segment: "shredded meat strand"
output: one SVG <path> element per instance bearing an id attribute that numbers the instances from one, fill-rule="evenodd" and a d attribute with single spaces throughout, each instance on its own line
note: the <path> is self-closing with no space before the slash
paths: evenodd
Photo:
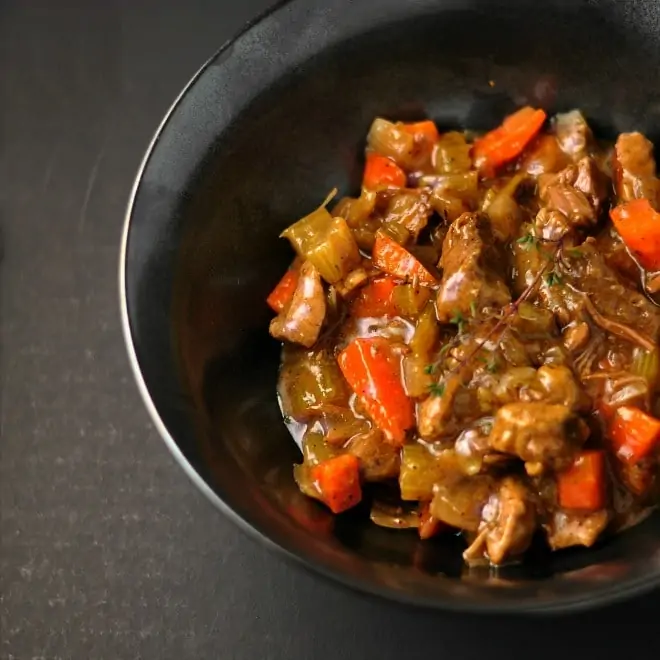
<path id="1" fill-rule="evenodd" d="M 630 327 L 607 318 L 598 311 L 587 294 L 584 293 L 585 305 L 595 323 L 604 330 L 638 345 L 648 351 L 653 351 L 656 346 L 652 340 Z"/>

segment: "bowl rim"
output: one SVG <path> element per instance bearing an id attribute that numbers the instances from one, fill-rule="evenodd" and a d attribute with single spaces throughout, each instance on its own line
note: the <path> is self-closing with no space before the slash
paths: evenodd
<path id="1" fill-rule="evenodd" d="M 277 0 L 274 4 L 246 23 L 218 48 L 192 76 L 168 108 L 149 143 L 137 170 L 126 207 L 120 243 L 118 270 L 119 302 L 122 333 L 132 373 L 143 402 L 158 433 L 173 456 L 188 477 L 215 507 L 250 537 L 276 552 L 293 564 L 362 595 L 372 596 L 405 605 L 455 613 L 545 615 L 569 614 L 599 608 L 649 593 L 660 586 L 660 570 L 651 570 L 649 574 L 591 587 L 582 595 L 559 596 L 536 603 L 532 600 L 472 602 L 468 599 L 440 598 L 408 594 L 386 586 L 377 586 L 367 580 L 355 579 L 291 551 L 262 532 L 243 518 L 213 490 L 186 458 L 158 412 L 139 364 L 130 322 L 126 284 L 127 254 L 129 237 L 136 201 L 147 169 L 161 137 L 183 100 L 207 70 L 232 47 L 234 43 L 259 24 L 284 8 L 302 0 Z"/>

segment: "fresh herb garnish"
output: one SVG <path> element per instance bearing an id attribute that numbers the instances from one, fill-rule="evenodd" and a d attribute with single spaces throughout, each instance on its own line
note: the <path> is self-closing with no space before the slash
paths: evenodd
<path id="1" fill-rule="evenodd" d="M 435 368 L 433 364 L 429 364 L 424 367 L 424 372 L 426 375 L 430 375 L 434 372 L 434 368 Z"/>
<path id="2" fill-rule="evenodd" d="M 439 357 L 444 357 L 450 349 L 452 345 L 451 346 L 451 342 L 448 342 L 442 346 L 439 352 Z"/>
<path id="3" fill-rule="evenodd" d="M 488 358 L 481 356 L 477 359 L 484 364 L 487 371 L 492 374 L 496 373 L 498 370 L 498 365 L 495 357 Z"/>
<path id="4" fill-rule="evenodd" d="M 524 249 L 528 250 L 532 248 L 538 249 L 539 243 L 538 239 L 530 232 L 519 238 L 516 242 Z"/>
<path id="5" fill-rule="evenodd" d="M 445 391 L 445 387 L 444 383 L 432 383 L 429 387 L 429 393 L 433 396 L 442 397 Z"/>
<path id="6" fill-rule="evenodd" d="M 558 285 L 562 283 L 562 279 L 560 275 L 554 270 L 553 270 L 546 274 L 545 279 L 547 286 L 553 286 Z"/>
<path id="7" fill-rule="evenodd" d="M 462 314 L 459 310 L 454 310 L 454 314 L 450 319 L 450 323 L 454 324 L 457 326 L 459 334 L 461 334 L 464 332 L 466 321 Z"/>
<path id="8" fill-rule="evenodd" d="M 561 241 L 547 241 L 554 245 L 554 249 L 532 280 L 518 298 L 504 308 L 502 316 L 465 356 L 457 360 L 456 364 L 445 375 L 459 374 L 461 369 L 473 359 L 480 359 L 479 355 L 491 338 L 500 336 L 507 328 L 512 317 L 517 314 L 521 304 L 527 301 L 535 292 L 541 283 L 545 281 L 550 286 L 561 284 L 562 278 L 553 269 L 549 271 L 561 256 L 562 245 Z M 533 242 L 528 238 L 523 237 L 517 242 L 525 244 Z M 490 369 L 497 369 L 498 366 L 493 359 Z M 456 314 L 450 321 L 455 323 L 459 320 Z"/>

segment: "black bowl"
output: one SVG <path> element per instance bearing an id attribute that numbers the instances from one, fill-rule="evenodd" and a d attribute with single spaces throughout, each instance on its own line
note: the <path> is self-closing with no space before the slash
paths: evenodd
<path id="1" fill-rule="evenodd" d="M 435 118 L 441 127 L 489 128 L 518 106 L 529 104 L 554 112 L 580 107 L 603 138 L 636 128 L 656 139 L 660 133 L 660 4 L 642 1 L 481 0 L 295 0 L 284 2 L 220 50 L 193 79 L 162 122 L 141 168 L 129 208 L 121 259 L 121 307 L 128 348 L 141 392 L 159 431 L 181 465 L 210 499 L 254 536 L 349 586 L 404 602 L 455 610 L 549 612 L 583 609 L 645 591 L 660 584 L 660 526 L 656 515 L 632 530 L 591 550 L 532 555 L 521 565 L 498 571 L 464 572 L 457 548 L 448 540 L 420 543 L 413 534 L 378 529 L 357 513 L 334 518 L 297 492 L 290 473 L 298 452 L 281 421 L 275 396 L 279 346 L 266 333 L 270 314 L 263 301 L 290 258 L 289 247 L 276 237 L 284 227 L 313 208 L 334 185 L 345 193 L 358 191 L 363 141 L 371 119 L 377 114 L 400 119 Z"/>

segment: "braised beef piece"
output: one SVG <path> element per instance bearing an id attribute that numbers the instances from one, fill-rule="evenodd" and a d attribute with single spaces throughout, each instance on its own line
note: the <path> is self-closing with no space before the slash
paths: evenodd
<path id="1" fill-rule="evenodd" d="M 619 136 L 612 154 L 613 181 L 616 197 L 615 203 L 622 203 L 641 198 L 647 198 L 653 207 L 660 208 L 660 183 L 656 177 L 656 165 L 653 155 L 653 144 L 640 133 L 624 133 Z M 618 233 L 611 227 L 599 234 L 597 238 L 598 250 L 613 269 L 632 282 L 639 282 L 639 266 L 630 254 Z M 646 290 L 652 294 L 657 293 L 658 285 L 654 278 L 649 278 L 646 282 Z"/>
<path id="2" fill-rule="evenodd" d="M 589 238 L 572 251 L 568 250 L 562 259 L 553 266 L 559 280 L 544 284 L 540 287 L 539 296 L 545 307 L 553 312 L 560 328 L 576 327 L 586 323 L 592 328 L 597 328 L 599 333 L 588 332 L 590 340 L 586 348 L 592 351 L 600 339 L 602 351 L 607 348 L 603 342 L 609 336 L 623 341 L 631 349 L 636 346 L 650 350 L 656 345 L 660 335 L 660 310 L 630 281 L 621 277 L 619 273 L 607 263 L 605 256 L 599 251 L 597 240 Z M 579 351 L 586 347 L 580 346 Z"/>
<path id="3" fill-rule="evenodd" d="M 433 439 L 450 434 L 458 434 L 465 426 L 465 422 L 479 416 L 474 404 L 474 390 L 469 389 L 476 374 L 484 371 L 486 365 L 483 361 L 469 359 L 488 338 L 497 323 L 497 319 L 491 318 L 475 324 L 475 330 L 468 333 L 450 350 L 445 352 L 446 362 L 446 371 L 435 373 L 434 378 L 442 381 L 442 396 L 429 396 L 419 403 L 417 410 L 417 425 L 421 438 Z"/>
<path id="4" fill-rule="evenodd" d="M 641 198 L 648 199 L 654 208 L 658 208 L 658 196 L 660 189 L 660 183 L 656 177 L 656 165 L 653 155 L 653 145 L 645 136 L 638 132 L 619 134 L 615 147 L 613 161 L 614 186 L 619 203 Z"/>
<path id="5" fill-rule="evenodd" d="M 482 522 L 476 539 L 464 553 L 465 560 L 469 562 L 479 559 L 484 554 L 484 547 L 490 561 L 495 564 L 501 564 L 504 560 L 514 558 L 524 553 L 530 546 L 537 523 L 536 507 L 533 495 L 529 489 L 518 477 L 505 477 L 499 484 L 498 488 L 490 497 L 482 511 Z"/>
<path id="6" fill-rule="evenodd" d="M 616 465 L 617 473 L 619 478 L 629 492 L 637 499 L 645 503 L 655 495 L 660 486 L 657 475 L 658 471 L 657 461 L 652 459 L 645 459 L 636 464 L 630 464 L 619 461 Z"/>
<path id="7" fill-rule="evenodd" d="M 582 297 L 583 308 L 590 314 L 591 320 L 608 332 L 616 332 L 615 326 L 603 327 L 603 320 L 616 322 L 617 326 L 626 325 L 634 332 L 628 337 L 632 342 L 634 335 L 642 335 L 652 342 L 657 342 L 660 335 L 660 309 L 629 283 L 623 280 L 607 263 L 603 255 L 598 251 L 596 241 L 590 237 L 578 249 L 578 254 L 568 259 L 567 267 L 562 268 L 561 273 L 565 286 L 548 287 L 555 293 L 569 302 L 569 306 L 579 304 L 579 298 Z"/>
<path id="8" fill-rule="evenodd" d="M 498 260 L 501 265 L 502 259 L 498 254 L 487 217 L 477 213 L 463 213 L 450 227 L 444 241 L 440 265 L 444 271 L 437 297 L 437 315 L 440 322 L 448 323 L 459 314 L 466 318 L 470 315 L 473 308 L 480 310 L 487 308 L 501 309 L 511 301 L 511 295 L 502 277 L 498 272 Z"/>
<path id="9" fill-rule="evenodd" d="M 406 229 L 411 235 L 416 240 L 420 233 L 426 226 L 432 211 L 428 192 L 424 190 L 406 190 L 406 191 L 396 195 L 391 196 L 385 210 L 383 220 L 385 224 L 390 223 L 398 224 Z"/>
<path id="10" fill-rule="evenodd" d="M 557 238 L 561 238 L 573 228 L 586 227 L 595 224 L 597 216 L 595 211 L 584 194 L 569 184 L 553 184 L 543 189 L 542 201 L 545 206 L 541 211 L 554 211 L 564 216 L 566 230 Z M 537 219 L 537 226 L 541 225 L 541 221 Z M 545 237 L 545 231 L 540 234 Z"/>
<path id="11" fill-rule="evenodd" d="M 639 282 L 640 271 L 637 263 L 631 256 L 621 238 L 614 228 L 610 226 L 606 228 L 595 237 L 597 253 L 601 254 L 607 265 L 632 287 L 635 287 L 637 282 Z"/>
<path id="12" fill-rule="evenodd" d="M 566 183 L 573 186 L 577 190 L 581 192 L 586 196 L 597 215 L 599 214 L 606 199 L 608 194 L 608 183 L 605 177 L 593 158 L 589 157 L 584 157 L 579 160 L 575 166 L 570 166 L 565 170 L 566 174 Z"/>
<path id="13" fill-rule="evenodd" d="M 325 295 L 319 271 L 307 260 L 302 266 L 297 286 L 290 304 L 276 317 L 270 322 L 270 333 L 274 338 L 300 344 L 308 348 L 313 346 L 317 340 L 326 314 L 326 302 Z"/>
<path id="14" fill-rule="evenodd" d="M 577 381 L 571 369 L 564 365 L 543 365 L 537 371 L 537 380 L 540 386 L 539 399 L 548 404 L 560 404 L 575 412 L 584 412 L 589 410 L 591 406 L 591 401 Z"/>
<path id="15" fill-rule="evenodd" d="M 555 510 L 552 514 L 550 521 L 545 526 L 549 546 L 554 550 L 577 546 L 591 547 L 598 539 L 607 526 L 609 519 L 609 513 L 605 510 L 598 511 L 591 513 L 572 512 L 561 510 Z"/>
<path id="16" fill-rule="evenodd" d="M 539 178 L 539 196 L 542 207 L 535 221 L 539 235 L 548 240 L 558 240 L 575 228 L 587 228 L 596 224 L 600 216 L 601 209 L 606 196 L 606 187 L 603 176 L 591 157 L 583 157 L 576 163 L 570 165 L 556 174 L 544 175 Z"/>
<path id="17" fill-rule="evenodd" d="M 455 374 L 446 379 L 442 396 L 429 396 L 418 405 L 418 431 L 422 438 L 432 439 L 443 435 L 450 430 L 453 417 L 455 399 L 462 387 L 462 375 Z"/>
<path id="18" fill-rule="evenodd" d="M 554 469 L 560 469 L 570 464 L 573 458 L 588 436 L 588 427 L 565 405 L 533 402 L 520 402 L 504 405 L 497 411 L 489 438 L 492 449 L 499 452 L 515 455 L 527 463 L 537 464 Z"/>
<path id="19" fill-rule="evenodd" d="M 392 444 L 386 441 L 381 431 L 373 429 L 353 437 L 347 447 L 347 452 L 357 457 L 360 461 L 360 471 L 366 482 L 380 481 L 397 477 L 399 473 L 400 463 L 400 450 Z"/>

